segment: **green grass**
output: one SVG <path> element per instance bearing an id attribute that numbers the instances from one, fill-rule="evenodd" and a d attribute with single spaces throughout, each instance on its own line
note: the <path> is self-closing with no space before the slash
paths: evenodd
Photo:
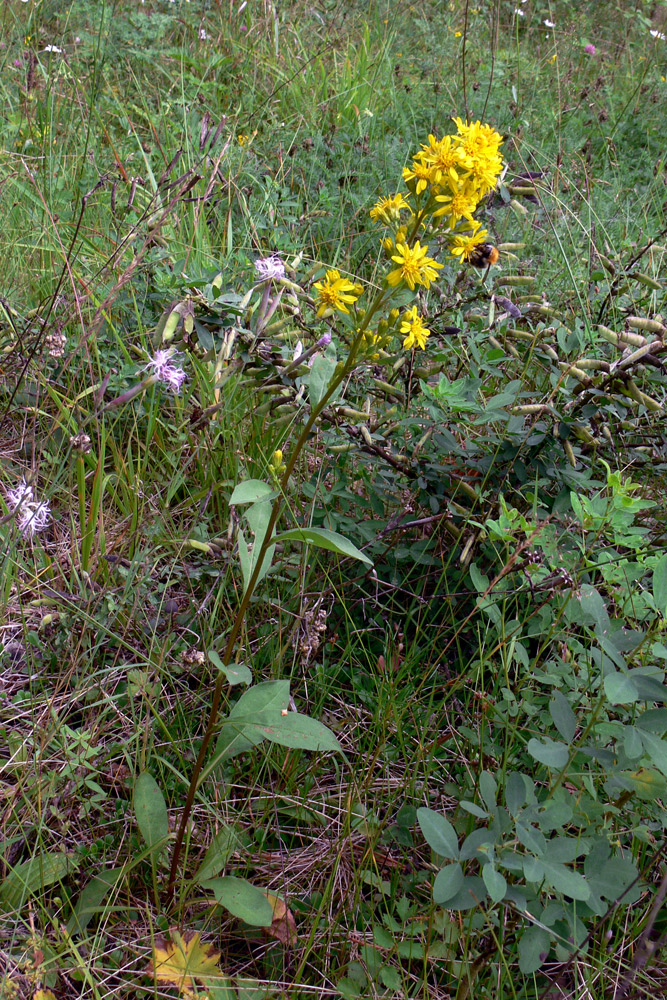
<path id="1" fill-rule="evenodd" d="M 29 542 L 13 517 L 3 520 L 1 697 L 0 997 L 145 997 L 178 995 L 146 972 L 156 936 L 174 927 L 201 932 L 229 980 L 210 995 L 545 999 L 557 995 L 603 1000 L 627 977 L 628 996 L 656 996 L 664 986 L 663 912 L 652 912 L 665 837 L 664 542 L 660 506 L 666 471 L 662 411 L 567 373 L 575 362 L 616 363 L 621 354 L 596 331 L 599 322 L 620 333 L 633 315 L 659 322 L 665 315 L 664 40 L 665 7 L 564 3 L 480 4 L 345 0 L 218 2 L 30 2 L 0 9 L 0 167 L 2 496 L 25 475 L 54 513 L 49 528 Z M 236 546 L 243 510 L 228 503 L 238 481 L 269 478 L 274 449 L 289 455 L 303 423 L 293 382 L 282 376 L 283 410 L 268 409 L 265 381 L 302 341 L 308 349 L 326 328 L 305 310 L 256 344 L 241 299 L 255 281 L 253 261 L 274 252 L 300 259 L 296 277 L 305 287 L 330 266 L 375 288 L 387 271 L 368 212 L 378 196 L 399 191 L 401 171 L 430 132 L 442 135 L 466 108 L 505 136 L 506 177 L 482 214 L 492 242 L 519 244 L 489 276 L 448 264 L 423 305 L 433 331 L 425 356 L 354 373 L 344 403 L 368 419 L 341 414 L 318 425 L 298 463 L 286 498 L 290 522 L 338 530 L 374 559 L 374 570 L 311 547 L 283 545 L 249 605 L 234 653 L 258 681 L 287 680 L 297 709 L 331 728 L 343 753 L 327 754 L 265 743 L 211 768 L 196 795 L 171 910 L 164 902 L 170 855 L 218 673 L 205 653 L 224 649 L 243 591 Z M 460 843 L 474 833 L 464 871 L 501 870 L 515 895 L 465 910 L 433 903 L 433 876 L 457 859 L 431 851 L 417 808 L 447 816 Z M 214 875 L 233 875 L 286 898 L 299 934 L 288 946 L 217 906 L 195 876 L 212 842 L 219 845 Z M 571 872 L 602 886 L 607 844 L 642 876 L 619 907 L 612 887 L 590 911 L 557 882 L 502 865 L 546 838 Z M 189 375 L 180 396 L 152 384 L 130 399 L 177 303 L 182 317 L 173 338 Z M 168 808 L 170 840 L 152 847 L 133 800 L 134 781 L 148 771 Z M 661 366 L 632 367 L 633 387 L 664 408 L 665 378 Z M 526 953 L 546 926 L 549 962 L 527 973 Z M 506 306 L 493 293 L 522 306 L 522 317 L 498 321 Z M 602 460 L 640 484 L 636 490 L 610 476 Z M 641 933 L 661 945 L 643 964 Z M 244 688 L 224 687 L 223 715 Z M 474 832 L 491 828 L 498 807 L 493 844 Z M 76 450 L 76 434 L 90 437 L 90 450 Z"/>

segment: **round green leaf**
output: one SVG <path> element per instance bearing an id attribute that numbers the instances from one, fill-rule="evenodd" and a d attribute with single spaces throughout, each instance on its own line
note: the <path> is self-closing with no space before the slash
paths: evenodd
<path id="1" fill-rule="evenodd" d="M 527 747 L 528 753 L 536 760 L 550 767 L 559 769 L 565 766 L 568 760 L 568 749 L 564 744 L 548 739 L 541 741 L 533 738 L 528 741 Z"/>
<path id="2" fill-rule="evenodd" d="M 504 897 L 507 890 L 507 884 L 505 878 L 494 867 L 491 863 L 486 863 L 482 869 L 482 877 L 485 885 L 493 902 L 500 902 Z"/>
<path id="3" fill-rule="evenodd" d="M 550 934 L 545 930 L 535 925 L 525 930 L 520 939 L 518 947 L 519 955 L 519 968 L 523 974 L 529 975 L 537 971 L 546 960 L 550 949 Z"/>
<path id="4" fill-rule="evenodd" d="M 438 855 L 455 860 L 459 859 L 458 837 L 452 825 L 439 812 L 423 807 L 417 810 L 417 819 L 423 834 L 428 844 Z"/>
<path id="5" fill-rule="evenodd" d="M 622 704 L 632 704 L 639 700 L 639 692 L 633 680 L 628 676 L 619 672 L 615 672 L 607 675 L 604 679 L 604 687 L 605 695 L 613 705 Z"/>
<path id="6" fill-rule="evenodd" d="M 440 905 L 444 905 L 457 894 L 463 885 L 464 881 L 464 876 L 461 866 L 457 863 L 446 866 L 440 870 L 435 880 L 433 887 L 433 899 L 436 904 Z"/>

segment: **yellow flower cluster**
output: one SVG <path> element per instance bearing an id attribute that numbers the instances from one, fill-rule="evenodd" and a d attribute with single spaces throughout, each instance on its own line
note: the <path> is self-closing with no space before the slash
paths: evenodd
<path id="1" fill-rule="evenodd" d="M 481 201 L 495 186 L 503 167 L 501 151 L 502 138 L 490 125 L 453 118 L 458 132 L 439 139 L 430 133 L 427 142 L 413 158 L 411 166 L 403 169 L 403 177 L 409 192 L 407 196 L 399 192 L 379 199 L 370 211 L 370 218 L 391 230 L 382 240 L 384 255 L 395 265 L 386 276 L 384 285 L 366 311 L 353 310 L 359 334 L 363 333 L 363 350 L 368 360 L 380 361 L 382 350 L 390 338 L 400 331 L 405 349 L 424 348 L 430 332 L 414 305 L 402 314 L 393 309 L 388 320 L 381 320 L 375 329 L 368 324 L 385 298 L 393 294 L 393 290 L 408 289 L 413 294 L 419 285 L 428 290 L 444 266 L 428 254 L 429 246 L 420 242 L 429 231 L 447 246 L 454 257 L 481 267 L 497 262 L 499 252 L 487 241 L 488 234 L 473 216 Z M 328 317 L 335 311 L 349 314 L 364 289 L 330 268 L 324 278 L 314 284 L 318 317 Z"/>
<path id="2" fill-rule="evenodd" d="M 452 230 L 462 218 L 473 223 L 473 215 L 480 201 L 495 185 L 503 166 L 500 148 L 502 137 L 490 126 L 479 122 L 465 123 L 459 118 L 454 118 L 458 134 L 438 139 L 432 134 L 413 159 L 412 168 L 404 168 L 403 177 L 410 190 L 419 197 L 425 192 L 439 204 L 432 213 L 433 218 L 444 218 Z"/>

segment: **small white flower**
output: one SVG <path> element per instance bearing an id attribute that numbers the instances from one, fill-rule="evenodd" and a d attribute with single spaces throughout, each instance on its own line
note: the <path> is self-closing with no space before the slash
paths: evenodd
<path id="1" fill-rule="evenodd" d="M 247 5 L 247 0 L 244 0 L 244 1 L 240 6 L 237 13 L 239 15 L 241 14 Z"/>
<path id="2" fill-rule="evenodd" d="M 515 8 L 514 12 L 516 16 L 523 17 L 525 16 L 524 11 L 520 8 Z"/>
<path id="3" fill-rule="evenodd" d="M 61 54 L 63 50 L 57 46 L 49 44 L 44 47 L 43 52 Z"/>
<path id="4" fill-rule="evenodd" d="M 11 513 L 16 512 L 16 522 L 21 533 L 25 537 L 32 537 L 36 533 L 43 530 L 49 523 L 51 514 L 47 501 L 38 501 L 35 496 L 33 488 L 23 479 L 14 489 L 7 490 L 6 495 L 7 503 Z"/>
<path id="5" fill-rule="evenodd" d="M 662 41 L 666 41 L 666 35 L 662 32 L 653 29 L 649 31 L 651 36 Z"/>
<path id="6" fill-rule="evenodd" d="M 553 28 L 555 27 L 555 23 L 548 19 L 545 19 L 543 22 L 545 26 L 549 28 Z"/>
<path id="7" fill-rule="evenodd" d="M 179 393 L 182 386 L 187 377 L 186 373 L 183 369 L 172 363 L 174 353 L 172 349 L 159 349 L 148 363 L 143 370 L 152 369 L 154 374 L 157 379 L 165 384 L 175 393 Z"/>
<path id="8" fill-rule="evenodd" d="M 208 36 L 206 30 L 203 26 L 199 28 L 198 36 L 200 40 L 206 40 Z"/>
<path id="9" fill-rule="evenodd" d="M 262 281 L 275 280 L 279 280 L 285 277 L 285 265 L 277 254 L 266 258 L 261 258 L 255 261 L 255 267 L 258 277 Z"/>

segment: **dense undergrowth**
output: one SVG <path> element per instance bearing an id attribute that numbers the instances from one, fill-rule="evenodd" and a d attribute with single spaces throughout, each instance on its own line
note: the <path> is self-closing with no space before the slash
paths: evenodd
<path id="1" fill-rule="evenodd" d="M 399 0 L 62 2 L 29 0 L 0 7 L 0 144 L 2 549 L 0 995 L 36 998 L 345 996 L 493 998 L 639 997 L 664 990 L 667 547 L 662 519 L 665 482 L 665 84 L 667 9 L 664 3 L 404 3 Z M 416 204 L 415 179 L 400 179 L 428 138 L 456 134 L 453 117 L 488 123 L 503 136 L 504 173 L 474 211 L 501 257 L 478 269 L 455 256 L 444 225 L 428 242 L 439 265 L 434 281 L 386 288 L 409 212 L 369 216 L 377 202 L 400 193 Z M 180 850 L 175 845 L 214 690 L 222 699 Z"/>

